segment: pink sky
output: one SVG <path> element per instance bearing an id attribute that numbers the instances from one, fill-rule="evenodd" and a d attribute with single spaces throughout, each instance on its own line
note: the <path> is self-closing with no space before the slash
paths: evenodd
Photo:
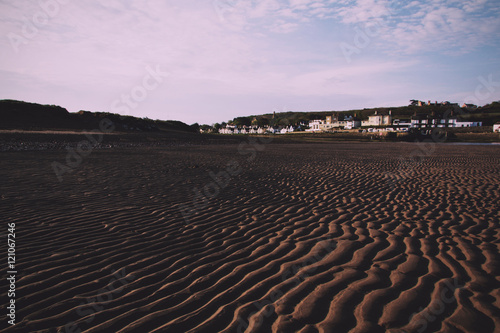
<path id="1" fill-rule="evenodd" d="M 468 101 L 472 99 L 481 105 L 500 99 L 499 33 L 500 29 L 499 4 L 495 1 L 481 0 L 464 3 L 442 0 L 414 1 L 402 7 L 393 7 L 389 1 L 366 0 L 352 1 L 271 0 L 253 1 L 234 0 L 196 1 L 108 1 L 104 4 L 96 1 L 44 0 L 40 2 L 22 0 L 14 2 L 0 1 L 0 29 L 2 33 L 0 63 L 0 98 L 61 105 L 71 111 L 83 110 L 116 112 L 157 119 L 173 119 L 191 123 L 211 123 L 225 121 L 237 116 L 292 110 L 340 110 L 368 107 L 406 105 L 410 99 Z M 492 83 L 486 88 L 480 78 Z"/>

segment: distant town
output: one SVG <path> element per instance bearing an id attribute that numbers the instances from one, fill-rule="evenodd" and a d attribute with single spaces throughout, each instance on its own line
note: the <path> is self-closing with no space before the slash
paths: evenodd
<path id="1" fill-rule="evenodd" d="M 482 113 L 477 114 L 478 106 L 471 104 L 462 104 L 446 102 L 438 102 L 411 100 L 409 106 L 403 111 L 414 110 L 413 114 L 409 115 L 401 111 L 395 114 L 391 109 L 374 109 L 371 114 L 361 116 L 357 111 L 345 112 L 333 112 L 318 119 L 303 120 L 294 122 L 281 119 L 274 113 L 270 119 L 254 117 L 252 119 L 241 117 L 237 118 L 233 121 L 212 127 L 200 128 L 200 132 L 213 132 L 223 134 L 284 134 L 296 132 L 309 132 L 313 133 L 343 131 L 376 132 L 407 132 L 411 129 L 483 127 L 483 120 L 479 119 Z M 500 122 L 494 120 L 493 127 L 494 132 L 500 131 Z M 469 120 L 465 115 L 476 115 Z M 491 116 L 487 122 L 491 122 Z"/>
<path id="2" fill-rule="evenodd" d="M 407 106 L 387 107 L 341 111 L 290 111 L 237 117 L 227 122 L 217 123 L 209 125 L 196 123 L 189 125 L 180 121 L 168 120 L 156 120 L 106 112 L 93 112 L 82 110 L 73 113 L 60 106 L 39 104 L 13 100 L 0 100 L 0 130 L 23 130 L 31 131 L 54 130 L 80 130 L 97 129 L 101 120 L 106 118 L 113 122 L 116 132 L 131 133 L 164 133 L 174 131 L 197 134 L 202 133 L 229 135 L 239 134 L 243 135 L 339 133 L 351 136 L 359 132 L 363 138 L 365 133 L 379 132 L 381 137 L 407 137 L 406 132 L 412 136 L 418 132 L 425 133 L 434 128 L 447 128 L 446 132 L 452 136 L 458 133 L 500 133 L 500 101 L 481 106 L 466 104 L 412 100 Z M 461 140 L 474 140 L 463 136 Z M 473 139 L 480 140 L 480 136 Z"/>

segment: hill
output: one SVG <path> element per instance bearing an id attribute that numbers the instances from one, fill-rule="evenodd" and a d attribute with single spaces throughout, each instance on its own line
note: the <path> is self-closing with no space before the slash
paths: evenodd
<path id="1" fill-rule="evenodd" d="M 99 128 L 99 124 L 102 119 L 106 118 L 112 121 L 117 131 L 124 132 L 149 132 L 176 131 L 198 133 L 199 129 L 197 123 L 191 126 L 179 121 L 171 121 L 153 120 L 146 118 L 140 118 L 104 112 L 98 112 L 80 111 L 75 113 L 71 113 L 61 106 L 53 105 L 44 105 L 13 100 L 0 100 L 0 129 L 5 130 L 10 130 L 14 129 L 31 131 L 50 130 L 90 130 Z"/>
<path id="2" fill-rule="evenodd" d="M 436 104 L 419 106 L 414 105 L 395 107 L 368 108 L 355 110 L 339 111 L 292 111 L 277 113 L 258 115 L 254 115 L 243 117 L 238 117 L 227 122 L 238 126 L 249 125 L 255 125 L 262 126 L 269 125 L 278 126 L 297 125 L 317 119 L 325 119 L 326 115 L 338 114 L 340 121 L 345 116 L 351 115 L 361 120 L 365 120 L 376 111 L 380 114 L 388 114 L 390 110 L 394 119 L 410 119 L 414 114 L 424 115 L 428 115 L 432 114 L 441 115 L 451 112 L 461 120 L 470 121 L 482 121 L 484 126 L 491 126 L 495 123 L 500 121 L 500 102 L 493 102 L 493 103 L 474 109 L 470 109 L 462 108 L 452 104 Z"/>

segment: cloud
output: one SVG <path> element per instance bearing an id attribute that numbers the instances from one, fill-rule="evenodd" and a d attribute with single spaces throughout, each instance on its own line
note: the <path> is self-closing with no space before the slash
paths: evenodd
<path id="1" fill-rule="evenodd" d="M 109 111 L 111 102 L 142 81 L 147 66 L 159 66 L 172 74 L 135 111 L 140 116 L 165 119 L 165 111 L 193 122 L 199 117 L 209 118 L 213 114 L 268 112 L 267 105 L 309 105 L 317 109 L 328 109 L 348 106 L 349 100 L 356 104 L 366 102 L 376 106 L 376 101 L 399 100 L 397 96 L 413 95 L 404 90 L 418 91 L 416 84 L 410 87 L 402 73 L 411 73 L 413 83 L 426 64 L 434 72 L 441 73 L 440 65 L 448 63 L 449 54 L 468 54 L 465 62 L 452 64 L 449 71 L 462 71 L 472 63 L 479 63 L 483 54 L 496 59 L 499 30 L 499 6 L 494 0 L 478 0 L 465 3 L 457 0 L 430 0 L 405 3 L 387 0 L 218 0 L 203 2 L 196 0 L 173 1 L 155 0 L 114 0 L 103 3 L 84 1 L 69 1 L 43 25 L 36 25 L 37 33 L 27 39 L 15 53 L 6 35 L 11 32 L 22 36 L 26 24 L 33 25 L 33 16 L 45 12 L 37 1 L 19 0 L 14 2 L 0 1 L 0 45 L 3 51 L 0 55 L 0 98 L 18 98 L 60 104 L 74 111 L 84 109 Z M 369 44 L 347 64 L 338 45 L 342 42 L 352 42 L 356 31 L 363 31 L 372 28 Z M 473 52 L 485 45 L 494 45 L 489 53 Z M 423 81 L 428 91 L 437 90 L 435 82 Z M 498 65 L 498 60 L 491 60 L 491 64 L 483 67 L 486 72 Z M 432 57 L 438 58 L 439 62 L 425 63 Z M 469 89 L 461 86 L 459 91 Z"/>
<path id="2" fill-rule="evenodd" d="M 290 33 L 295 31 L 300 28 L 301 23 L 306 23 L 315 18 L 325 19 L 330 17 L 334 10 L 330 5 L 332 1 L 294 0 L 261 0 L 257 1 L 237 0 L 215 0 L 213 3 L 221 21 L 226 24 L 228 28 L 239 31 L 247 31 L 253 29 L 264 29 L 272 32 L 285 33 Z M 286 28 L 277 29 L 278 26 Z M 281 24 L 274 22 L 279 20 Z"/>
<path id="3" fill-rule="evenodd" d="M 294 93 L 300 95 L 322 95 L 345 94 L 361 96 L 363 95 L 386 94 L 389 89 L 400 89 L 396 83 L 392 84 L 385 82 L 382 86 L 379 82 L 386 79 L 394 74 L 403 71 L 416 65 L 417 61 L 372 60 L 368 62 L 363 62 L 350 66 L 332 66 L 329 68 L 316 71 L 312 71 L 295 76 L 289 80 L 289 85 Z"/>
<path id="4" fill-rule="evenodd" d="M 378 46 L 391 52 L 416 53 L 424 51 L 441 52 L 445 53 L 456 52 L 462 53 L 469 52 L 478 47 L 491 44 L 498 40 L 500 29 L 500 6 L 496 0 L 478 0 L 465 2 L 450 0 L 440 0 L 414 1 L 404 5 L 400 5 L 401 2 L 395 2 L 383 0 L 359 0 L 352 3 L 348 3 L 336 9 L 336 17 L 345 23 L 364 27 L 374 25 L 380 26 L 380 34 L 374 38 L 380 40 Z"/>

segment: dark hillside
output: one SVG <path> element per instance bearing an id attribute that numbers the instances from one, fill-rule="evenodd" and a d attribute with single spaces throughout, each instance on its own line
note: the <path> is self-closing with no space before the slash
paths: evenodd
<path id="1" fill-rule="evenodd" d="M 408 120 L 415 114 L 421 115 L 452 116 L 457 116 L 460 120 L 469 121 L 482 121 L 484 126 L 491 126 L 495 123 L 500 121 L 500 102 L 493 102 L 493 103 L 474 109 L 470 109 L 462 108 L 455 104 L 435 104 L 419 106 L 413 105 L 394 107 L 368 108 L 358 110 L 336 111 L 311 111 L 307 112 L 301 111 L 292 111 L 269 114 L 245 116 L 246 117 L 238 117 L 228 122 L 239 126 L 246 125 L 271 125 L 276 126 L 299 125 L 301 122 L 306 123 L 310 120 L 323 119 L 328 116 L 336 113 L 341 121 L 345 116 L 353 116 L 361 120 L 365 120 L 376 112 L 379 114 L 387 115 L 390 110 L 394 119 Z"/>
<path id="2" fill-rule="evenodd" d="M 87 130 L 98 129 L 100 121 L 105 118 L 110 119 L 114 124 L 117 131 L 124 132 L 142 132 L 177 131 L 198 133 L 198 129 L 196 125 L 191 126 L 179 121 L 171 121 L 153 120 L 146 118 L 140 118 L 104 112 L 98 112 L 80 111 L 76 113 L 70 113 L 64 108 L 54 105 L 44 105 L 12 100 L 0 100 L 0 129 L 7 130 L 17 129 L 18 130 Z"/>

